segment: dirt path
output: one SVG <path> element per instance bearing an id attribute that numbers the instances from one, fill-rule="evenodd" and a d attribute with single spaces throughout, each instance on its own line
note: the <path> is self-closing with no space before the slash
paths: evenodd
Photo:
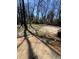
<path id="1" fill-rule="evenodd" d="M 18 38 L 17 43 L 18 46 L 21 42 L 21 44 L 17 49 L 17 59 L 28 59 L 28 45 L 26 41 L 25 42 L 24 37 L 20 38 Z"/>
<path id="2" fill-rule="evenodd" d="M 37 58 L 35 59 L 39 58 L 37 59 L 60 59 L 60 56 L 53 51 L 51 51 L 48 47 L 35 37 L 30 35 L 29 37 L 29 41 L 32 47 L 33 51 L 35 54 Z M 24 38 L 19 38 L 18 41 L 18 45 L 23 41 L 23 42 L 19 47 L 18 46 L 17 53 L 18 59 L 28 59 L 28 45 L 26 41 L 24 39 L 24 42 L 23 39 Z"/>
<path id="3" fill-rule="evenodd" d="M 24 37 L 20 38 L 17 38 L 17 47 L 18 45 L 17 52 L 17 59 L 29 59 L 29 54 L 30 56 L 29 51 L 31 53 L 30 51 L 31 48 L 33 51 L 34 55 L 36 58 L 37 59 L 61 59 L 61 56 L 56 53 L 56 52 L 52 50 L 45 44 L 43 43 L 45 42 L 40 41 L 39 38 L 36 37 L 31 35 L 28 33 L 27 32 L 28 37 L 28 41 L 23 39 L 25 38 Z M 54 35 L 52 36 L 56 35 L 57 31 L 61 28 L 59 27 L 49 26 L 44 26 L 46 25 L 42 26 L 37 25 L 39 26 L 34 25 L 35 29 L 38 29 L 36 30 L 43 32 L 38 34 L 42 34 L 43 36 L 43 34 L 47 36 L 49 36 Z M 21 35 L 23 35 L 23 30 L 22 29 L 18 32 L 18 36 Z M 30 27 L 30 29 L 33 33 L 34 29 L 33 28 L 31 29 Z M 39 30 L 39 28 L 40 28 L 40 29 Z M 21 32 L 21 30 L 22 30 L 22 31 Z M 60 49 L 59 48 L 59 50 L 60 50 Z M 31 54 L 31 55 L 32 55 L 33 54 Z M 30 49 L 29 49 L 29 48 L 30 48 Z"/>
<path id="4" fill-rule="evenodd" d="M 29 39 L 32 46 L 32 48 L 35 54 L 37 55 L 38 59 L 60 59 L 60 56 L 58 54 L 53 51 L 51 51 L 49 47 L 48 47 L 37 38 L 34 36 L 30 37 Z"/>

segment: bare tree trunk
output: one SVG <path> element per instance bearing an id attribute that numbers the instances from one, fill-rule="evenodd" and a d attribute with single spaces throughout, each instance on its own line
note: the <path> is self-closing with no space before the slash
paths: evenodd
<path id="1" fill-rule="evenodd" d="M 22 0 L 22 6 L 23 8 L 22 13 L 23 11 L 22 15 L 23 17 L 21 18 L 23 18 L 24 30 L 24 37 L 26 37 L 26 35 L 27 25 L 25 17 L 25 9 L 24 0 Z"/>

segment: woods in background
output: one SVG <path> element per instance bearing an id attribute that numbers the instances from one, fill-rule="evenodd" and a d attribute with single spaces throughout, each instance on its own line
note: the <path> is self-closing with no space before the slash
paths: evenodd
<path id="1" fill-rule="evenodd" d="M 42 24 L 48 24 L 52 25 L 61 26 L 61 7 L 60 0 L 18 0 L 17 3 L 17 24 L 21 24 L 21 25 L 25 23 L 29 24 L 33 23 Z"/>

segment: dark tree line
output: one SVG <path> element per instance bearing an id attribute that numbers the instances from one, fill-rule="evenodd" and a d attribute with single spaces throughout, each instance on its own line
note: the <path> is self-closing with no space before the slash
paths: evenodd
<path id="1" fill-rule="evenodd" d="M 27 23 L 28 25 L 28 22 L 31 26 L 31 23 L 35 23 L 39 24 L 37 23 L 42 24 L 49 24 L 54 25 L 61 26 L 61 9 L 60 11 L 61 4 L 57 6 L 59 6 L 59 8 L 58 9 L 56 8 L 58 3 L 60 3 L 60 1 L 59 0 L 55 0 L 52 2 L 52 6 L 50 10 L 49 6 L 50 8 L 50 1 L 52 0 L 31 0 L 33 1 L 31 4 L 30 0 L 26 0 L 28 1 L 25 3 L 24 2 L 26 1 L 22 0 L 18 0 L 17 7 L 17 24 L 21 24 L 22 26 L 22 24 Z M 54 13 L 55 9 L 57 9 L 58 10 L 57 15 L 56 19 L 55 17 L 54 19 L 55 15 L 55 11 Z M 54 4 L 53 5 L 53 3 L 54 3 Z"/>

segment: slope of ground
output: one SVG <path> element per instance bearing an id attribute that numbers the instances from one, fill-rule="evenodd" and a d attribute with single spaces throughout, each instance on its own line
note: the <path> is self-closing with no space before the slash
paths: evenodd
<path id="1" fill-rule="evenodd" d="M 61 52 L 61 42 L 60 41 L 56 41 L 49 39 L 38 37 L 35 36 L 30 34 L 31 33 L 27 32 L 29 44 L 28 44 L 27 40 L 24 40 L 24 37 L 23 37 L 17 38 L 17 45 L 18 49 L 17 47 L 17 53 L 18 59 L 29 59 L 29 50 L 28 52 L 29 45 L 33 51 L 34 55 L 36 58 L 37 59 L 62 59 L 60 58 Z M 36 34 L 36 32 L 39 32 L 37 34 L 39 34 L 41 36 L 52 37 L 54 40 L 56 38 L 53 38 L 54 36 L 55 37 L 57 33 L 60 28 L 61 27 L 49 26 L 51 25 L 46 25 L 38 24 L 40 25 L 35 24 L 31 24 L 33 25 L 29 27 L 29 29 L 32 33 Z M 23 28 L 20 29 L 22 30 L 19 30 L 17 34 L 18 34 L 18 37 L 21 36 L 23 36 Z"/>
<path id="2" fill-rule="evenodd" d="M 34 36 L 30 35 L 28 38 L 28 40 L 29 40 L 32 47 L 34 53 L 36 57 L 36 59 L 60 59 L 60 56 L 58 54 L 51 50 L 44 44 L 38 39 Z M 17 51 L 18 55 L 17 53 L 18 59 L 28 59 L 28 45 L 26 41 L 24 39 L 24 42 L 18 47 Z M 20 44 L 23 40 L 23 38 L 18 38 L 18 41 L 16 42 L 20 42 L 17 44 Z"/>

